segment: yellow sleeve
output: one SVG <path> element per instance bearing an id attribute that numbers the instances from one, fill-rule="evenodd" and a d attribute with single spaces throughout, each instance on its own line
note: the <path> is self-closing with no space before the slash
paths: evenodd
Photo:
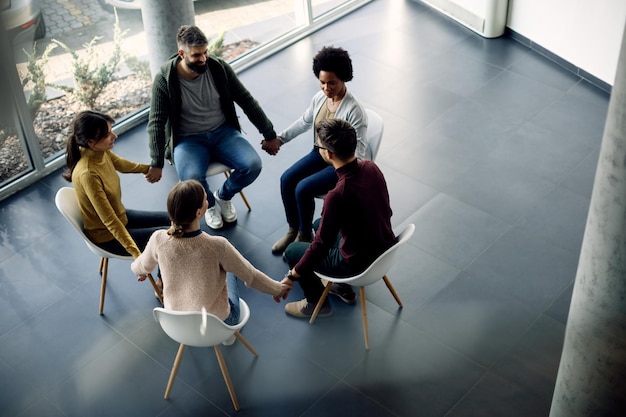
<path id="1" fill-rule="evenodd" d="M 140 173 L 147 174 L 150 165 L 146 164 L 142 164 L 131 161 L 121 157 L 111 151 L 107 151 L 112 162 L 115 168 L 118 172 L 125 173 Z"/>
<path id="2" fill-rule="evenodd" d="M 82 184 L 83 190 L 90 202 L 100 220 L 109 231 L 124 247 L 135 259 L 141 254 L 139 249 L 120 218 L 117 215 L 105 192 L 104 187 L 99 177 L 95 175 L 88 174 L 83 176 Z"/>

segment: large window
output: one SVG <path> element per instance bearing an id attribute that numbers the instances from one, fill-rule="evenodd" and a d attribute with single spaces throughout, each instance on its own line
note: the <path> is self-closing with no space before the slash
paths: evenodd
<path id="1" fill-rule="evenodd" d="M 62 167 L 68 128 L 75 113 L 88 108 L 102 111 L 114 117 L 118 133 L 145 120 L 150 100 L 151 79 L 148 48 L 143 27 L 140 3 L 150 5 L 150 0 L 101 0 L 93 1 L 71 0 L 0 0 L 3 20 L 14 62 L 10 65 L 8 77 L 2 77 L 10 95 L 3 99 L 0 123 L 0 199 Z M 194 2 L 195 21 L 213 41 L 223 36 L 224 46 L 216 52 L 232 63 L 235 69 L 250 65 L 313 30 L 345 14 L 369 0 L 198 0 Z M 11 70 L 14 64 L 17 74 Z"/>

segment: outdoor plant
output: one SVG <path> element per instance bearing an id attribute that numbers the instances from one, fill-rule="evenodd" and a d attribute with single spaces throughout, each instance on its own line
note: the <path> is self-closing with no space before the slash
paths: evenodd
<path id="1" fill-rule="evenodd" d="M 27 73 L 23 75 L 21 81 L 23 87 L 32 87 L 27 103 L 31 118 L 34 119 L 42 104 L 47 101 L 46 87 L 46 83 L 44 71 L 44 66 L 47 64 L 51 51 L 56 48 L 57 44 L 49 44 L 38 59 L 36 52 L 37 42 L 34 42 L 32 53 L 23 50 L 28 57 L 27 67 Z"/>
<path id="2" fill-rule="evenodd" d="M 211 43 L 211 38 L 209 38 L 209 43 L 208 50 L 209 54 L 210 54 L 217 57 L 222 57 L 224 49 L 224 41 L 225 33 L 223 30 L 218 37 L 213 41 Z"/>
<path id="3" fill-rule="evenodd" d="M 109 83 L 114 80 L 114 77 L 120 66 L 123 56 L 121 41 L 127 30 L 122 32 L 120 29 L 118 16 L 116 11 L 115 20 L 113 42 L 114 47 L 113 52 L 106 62 L 100 63 L 97 51 L 94 46 L 101 37 L 99 36 L 94 37 L 89 43 L 84 45 L 85 49 L 85 56 L 81 58 L 78 53 L 70 48 L 64 43 L 56 39 L 51 39 L 54 43 L 60 46 L 71 55 L 73 71 L 74 87 L 62 85 L 54 84 L 50 86 L 72 94 L 82 103 L 91 109 L 95 108 L 95 104 L 98 97 Z"/>

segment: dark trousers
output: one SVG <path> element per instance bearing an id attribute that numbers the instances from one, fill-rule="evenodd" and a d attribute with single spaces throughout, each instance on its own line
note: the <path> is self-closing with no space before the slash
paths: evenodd
<path id="1" fill-rule="evenodd" d="M 319 272 L 325 275 L 336 277 L 347 277 L 355 275 L 355 271 L 351 270 L 345 263 L 339 249 L 340 235 L 330 250 L 328 255 L 320 264 L 316 266 L 315 271 Z M 324 288 L 318 276 L 311 272 L 302 274 L 298 280 L 308 302 L 315 304 L 319 301 Z M 291 269 L 299 262 L 311 243 L 303 242 L 293 242 L 287 248 L 284 253 L 284 258 L 288 264 Z M 313 225 L 314 231 L 318 228 L 320 219 L 317 219 Z"/>
<path id="2" fill-rule="evenodd" d="M 150 237 L 156 230 L 171 226 L 170 220 L 167 212 L 131 210 L 126 209 L 126 213 L 128 220 L 126 228 L 138 247 L 140 251 L 144 250 Z M 127 256 L 131 256 L 120 242 L 115 239 L 114 240 L 95 244 L 105 250 L 118 255 Z"/>
<path id="3" fill-rule="evenodd" d="M 308 237 L 311 231 L 315 207 L 315 196 L 324 195 L 336 185 L 338 178 L 334 168 L 324 161 L 317 150 L 312 150 L 286 170 L 281 176 L 280 182 L 282 198 L 287 221 L 290 227 L 298 230 Z"/>

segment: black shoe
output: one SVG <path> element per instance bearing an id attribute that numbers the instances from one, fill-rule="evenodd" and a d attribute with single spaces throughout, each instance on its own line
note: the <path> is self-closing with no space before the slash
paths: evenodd
<path id="1" fill-rule="evenodd" d="M 356 301 L 356 295 L 350 285 L 337 283 L 332 283 L 331 289 L 330 289 L 329 293 L 341 299 L 344 303 L 349 304 L 354 304 Z"/>

